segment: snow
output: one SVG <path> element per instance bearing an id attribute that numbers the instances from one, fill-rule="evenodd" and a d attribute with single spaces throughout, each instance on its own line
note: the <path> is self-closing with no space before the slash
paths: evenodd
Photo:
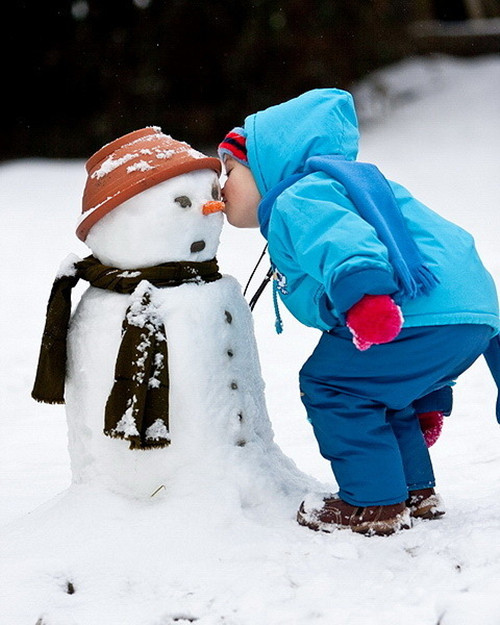
<path id="1" fill-rule="evenodd" d="M 252 477 L 242 467 L 237 454 L 250 451 L 261 458 L 258 448 L 233 446 L 225 464 L 209 443 L 202 465 L 182 466 L 170 481 L 143 498 L 122 496 L 92 482 L 71 486 L 65 407 L 36 404 L 30 397 L 48 295 L 61 260 L 71 252 L 84 257 L 89 250 L 73 235 L 85 179 L 84 162 L 24 161 L 5 163 L 0 168 L 0 198 L 3 212 L 2 245 L 5 281 L 2 286 L 1 342 L 2 413 L 0 515 L 0 623 L 8 625 L 261 625 L 332 625 L 402 625 L 497 625 L 499 611 L 500 547 L 499 534 L 500 432 L 494 416 L 495 389 L 482 359 L 461 377 L 455 389 L 455 408 L 432 452 L 439 489 L 448 511 L 441 521 L 417 522 L 412 529 L 388 538 L 366 538 L 347 532 L 317 534 L 295 524 L 295 484 L 278 498 L 270 497 L 269 474 L 281 471 L 272 460 Z M 500 114 L 500 61 L 497 56 L 469 60 L 440 59 L 406 62 L 381 73 L 363 85 L 358 97 L 370 92 L 372 104 L 362 136 L 361 160 L 375 162 L 389 178 L 400 181 L 434 209 L 472 232 L 485 262 L 499 284 L 498 225 Z M 302 327 L 282 309 L 285 331 L 277 337 L 269 286 L 254 310 L 255 330 L 276 444 L 304 472 L 333 492 L 336 488 L 327 463 L 320 456 L 300 401 L 297 384 L 297 372 L 317 341 L 318 332 Z M 237 230 L 225 225 L 218 254 L 221 270 L 244 284 L 264 244 L 258 232 Z M 215 493 L 211 487 L 215 480 L 230 486 Z M 86 286 L 75 288 L 75 302 Z M 297 478 L 297 470 L 290 464 L 290 475 Z M 236 474 L 225 479 L 230 466 Z M 187 339 L 189 318 L 183 326 Z M 253 294 L 259 275 L 248 292 Z"/>
<path id="2" fill-rule="evenodd" d="M 131 166 L 127 168 L 127 172 L 129 173 L 135 171 L 146 171 L 151 170 L 154 168 L 145 161 L 138 161 L 138 162 Z"/>
<path id="3" fill-rule="evenodd" d="M 76 276 L 76 269 L 75 264 L 81 260 L 76 254 L 71 253 L 61 262 L 57 273 L 56 275 L 56 279 L 61 277 Z"/>
<path id="4" fill-rule="evenodd" d="M 195 261 L 209 260 L 215 256 L 223 220 L 222 212 L 211 215 L 209 221 L 200 211 L 194 224 L 193 210 L 181 207 L 177 201 L 177 206 L 172 206 L 171 200 L 181 197 L 187 197 L 193 206 L 212 197 L 211 192 L 207 195 L 203 185 L 203 193 L 191 183 L 201 172 L 212 181 L 216 176 L 214 172 L 203 170 L 195 170 L 169 180 L 168 211 L 164 206 L 163 188 L 161 184 L 155 185 L 122 203 L 121 208 L 127 208 L 127 219 L 123 218 L 124 212 L 112 210 L 98 223 L 107 227 L 91 228 L 86 240 L 87 244 L 104 264 L 127 270 L 131 269 L 129 260 L 132 260 L 134 269 L 150 266 L 161 263 L 185 260 L 185 250 L 194 242 L 204 242 L 205 246 L 188 260 Z M 168 239 L 170 256 L 165 259 L 165 243 Z M 108 230 L 113 230 L 113 237 L 109 236 Z M 68 244 L 75 246 L 70 238 Z M 84 248 L 82 255 L 89 251 Z M 175 218 L 175 228 L 171 226 Z M 147 202 L 147 206 L 143 207 L 143 202 Z"/>
<path id="5" fill-rule="evenodd" d="M 131 160 L 136 159 L 137 157 L 136 153 L 128 153 L 120 158 L 109 157 L 91 174 L 91 178 L 99 179 L 103 178 L 107 175 Z M 127 169 L 128 172 L 134 171 L 131 165 Z"/>

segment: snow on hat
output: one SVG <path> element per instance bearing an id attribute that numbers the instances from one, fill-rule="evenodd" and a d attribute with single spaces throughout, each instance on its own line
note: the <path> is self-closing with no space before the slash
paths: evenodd
<path id="1" fill-rule="evenodd" d="M 218 149 L 219 157 L 223 160 L 225 154 L 233 158 L 247 167 L 249 166 L 246 145 L 246 133 L 244 129 L 240 127 L 236 127 L 230 132 L 226 136 L 219 146 Z"/>
<path id="2" fill-rule="evenodd" d="M 107 144 L 94 154 L 85 164 L 88 175 L 83 195 L 82 212 L 76 231 L 77 237 L 84 241 L 93 225 L 113 209 L 135 195 L 163 181 L 194 170 L 203 169 L 211 169 L 220 175 L 221 171 L 221 162 L 216 158 L 207 156 L 195 150 L 186 143 L 174 140 L 171 136 L 164 134 L 160 128 L 151 126 L 127 134 Z"/>

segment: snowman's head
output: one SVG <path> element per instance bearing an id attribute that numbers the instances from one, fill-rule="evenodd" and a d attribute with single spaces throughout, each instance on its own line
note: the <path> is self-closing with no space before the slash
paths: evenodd
<path id="1" fill-rule="evenodd" d="M 221 194 L 217 173 L 210 169 L 198 169 L 163 181 L 135 195 L 112 210 L 91 227 L 85 241 L 95 257 L 105 264 L 124 269 L 138 269 L 172 261 L 205 261 L 215 257 L 223 224 L 222 203 L 218 204 Z"/>
<path id="2" fill-rule="evenodd" d="M 163 133 L 160 128 L 150 126 L 124 135 L 102 147 L 86 162 L 87 178 L 82 200 L 82 213 L 77 226 L 77 236 L 87 244 L 97 258 L 103 263 L 125 269 L 142 268 L 172 261 L 205 261 L 214 257 L 218 244 L 223 218 L 219 211 L 223 209 L 218 178 L 221 172 L 221 162 L 216 158 L 210 157 L 194 149 L 188 144 Z"/>

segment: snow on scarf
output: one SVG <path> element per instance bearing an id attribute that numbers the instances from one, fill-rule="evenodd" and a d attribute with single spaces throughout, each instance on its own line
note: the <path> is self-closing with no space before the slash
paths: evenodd
<path id="1" fill-rule="evenodd" d="M 71 291 L 81 278 L 95 287 L 130 295 L 130 302 L 123 322 L 122 337 L 116 363 L 114 383 L 105 407 L 104 433 L 111 437 L 127 439 L 131 449 L 146 449 L 170 445 L 169 426 L 169 385 L 167 340 L 163 322 L 158 314 L 155 299 L 156 288 L 174 287 L 188 282 L 195 283 L 211 282 L 221 278 L 216 260 L 201 262 L 172 262 L 138 270 L 126 271 L 101 264 L 95 257 L 89 256 L 71 264 L 71 268 L 56 278 L 50 295 L 36 376 L 32 396 L 35 400 L 47 403 L 64 403 L 67 350 L 67 335 L 71 312 Z"/>

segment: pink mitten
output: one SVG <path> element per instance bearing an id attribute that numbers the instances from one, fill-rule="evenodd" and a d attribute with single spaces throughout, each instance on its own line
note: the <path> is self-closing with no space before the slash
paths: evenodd
<path id="1" fill-rule="evenodd" d="M 417 414 L 427 447 L 431 447 L 436 442 L 440 435 L 443 427 L 443 413 L 438 411 L 434 411 L 430 412 Z"/>
<path id="2" fill-rule="evenodd" d="M 347 311 L 346 320 L 347 326 L 353 335 L 353 343 L 359 350 L 363 351 L 375 344 L 381 344 L 391 342 L 399 333 L 403 323 L 403 317 L 400 309 L 388 295 L 366 295 Z"/>

